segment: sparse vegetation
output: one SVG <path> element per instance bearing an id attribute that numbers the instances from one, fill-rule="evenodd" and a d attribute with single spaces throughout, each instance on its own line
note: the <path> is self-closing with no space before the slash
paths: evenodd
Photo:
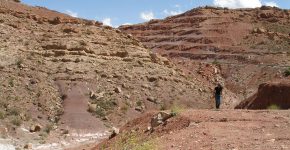
<path id="1" fill-rule="evenodd" d="M 137 106 L 142 106 L 142 101 L 138 100 L 136 103 Z"/>
<path id="2" fill-rule="evenodd" d="M 97 107 L 95 113 L 97 116 L 98 117 L 103 118 L 101 117 L 105 117 L 106 113 L 105 115 L 105 110 L 99 107 Z"/>
<path id="3" fill-rule="evenodd" d="M 19 108 L 13 107 L 11 109 L 10 107 L 7 111 L 7 113 L 8 115 L 19 116 L 19 115 L 21 112 Z"/>
<path id="4" fill-rule="evenodd" d="M 48 135 L 50 133 L 53 128 L 53 125 L 51 124 L 47 124 L 44 129 L 44 133 L 45 131 Z"/>
<path id="5" fill-rule="evenodd" d="M 18 116 L 14 116 L 13 118 L 12 116 L 11 123 L 16 126 L 20 126 L 22 123 L 22 121 L 20 117 Z"/>
<path id="6" fill-rule="evenodd" d="M 274 110 L 280 110 L 281 109 L 280 106 L 276 105 L 277 104 L 273 104 L 269 106 L 268 105 L 267 109 Z"/>
<path id="7" fill-rule="evenodd" d="M 177 115 L 185 110 L 184 109 L 182 106 L 175 104 L 173 105 L 172 105 L 171 109 L 170 109 L 172 114 L 175 115 Z"/>
<path id="8" fill-rule="evenodd" d="M 14 87 L 14 78 L 11 77 L 11 79 L 10 77 L 8 83 L 10 87 Z"/>
<path id="9" fill-rule="evenodd" d="M 1 120 L 5 118 L 5 113 L 2 111 L 0 111 L 0 118 Z"/>
<path id="10" fill-rule="evenodd" d="M 212 63 L 212 64 L 217 65 L 221 64 L 220 63 L 219 61 L 215 59 Z"/>
<path id="11" fill-rule="evenodd" d="M 157 149 L 156 142 L 154 140 L 144 141 L 144 139 L 141 139 L 138 133 L 127 133 L 123 135 L 117 140 L 117 141 L 113 147 L 116 149 L 121 149 L 128 150 L 126 149 L 139 150 L 155 150 Z"/>
<path id="12" fill-rule="evenodd" d="M 290 67 L 288 68 L 284 71 L 284 76 L 286 77 L 290 76 Z"/>
<path id="13" fill-rule="evenodd" d="M 123 106 L 121 108 L 122 113 L 126 113 L 128 110 L 129 109 L 127 105 Z"/>
<path id="14" fill-rule="evenodd" d="M 113 110 L 116 105 L 117 107 L 117 104 L 114 99 L 110 99 L 108 100 L 102 99 L 104 100 L 92 101 L 93 106 L 94 105 L 97 105 L 96 110 L 94 107 L 93 109 L 95 110 L 92 110 L 92 108 L 89 108 L 88 111 L 92 113 L 96 114 L 97 117 L 101 118 L 105 117 L 107 113 L 111 113 L 109 111 Z M 125 109 L 124 107 L 123 109 Z"/>
<path id="15" fill-rule="evenodd" d="M 21 68 L 21 67 L 23 63 L 23 59 L 20 58 L 20 60 L 19 58 L 16 62 L 17 67 L 20 68 Z"/>
<path id="16" fill-rule="evenodd" d="M 163 103 L 162 105 L 161 103 L 160 108 L 161 111 L 166 110 L 166 107 Z"/>

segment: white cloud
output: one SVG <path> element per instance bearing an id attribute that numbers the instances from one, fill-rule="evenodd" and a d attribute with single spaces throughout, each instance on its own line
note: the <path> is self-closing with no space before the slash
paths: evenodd
<path id="1" fill-rule="evenodd" d="M 112 23 L 112 19 L 110 18 L 104 18 L 102 21 L 103 24 L 109 26 L 113 27 Z"/>
<path id="2" fill-rule="evenodd" d="M 65 13 L 73 17 L 78 17 L 78 13 L 74 12 L 70 10 L 66 10 Z"/>
<path id="3" fill-rule="evenodd" d="M 183 13 L 183 12 L 179 10 L 177 11 L 171 11 L 173 10 L 170 11 L 166 9 L 162 12 L 167 16 L 171 16 L 176 15 Z"/>
<path id="4" fill-rule="evenodd" d="M 132 23 L 123 23 L 125 24 L 121 24 L 124 25 L 132 25 Z"/>
<path id="5" fill-rule="evenodd" d="M 142 19 L 146 21 L 149 21 L 155 18 L 154 13 L 151 11 L 147 11 L 149 12 L 141 12 L 140 17 Z"/>
<path id="6" fill-rule="evenodd" d="M 178 4 L 175 4 L 174 7 L 178 8 L 182 7 Z"/>
<path id="7" fill-rule="evenodd" d="M 252 8 L 261 7 L 262 5 L 261 1 L 259 0 L 214 0 L 214 2 L 213 2 L 215 6 L 223 7 L 234 8 Z"/>
<path id="8" fill-rule="evenodd" d="M 278 4 L 272 1 L 268 2 L 265 2 L 265 5 L 268 6 L 275 7 L 279 7 Z"/>

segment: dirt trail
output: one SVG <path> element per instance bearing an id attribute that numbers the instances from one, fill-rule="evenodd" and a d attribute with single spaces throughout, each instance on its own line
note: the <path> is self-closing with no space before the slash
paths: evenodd
<path id="1" fill-rule="evenodd" d="M 191 119 L 191 123 L 189 127 L 180 131 L 177 133 L 169 134 L 161 138 L 160 149 L 175 149 L 205 149 L 226 150 L 224 149 L 233 150 L 239 150 L 237 149 L 250 150 L 254 149 L 261 150 L 269 150 L 278 149 L 285 150 L 290 148 L 289 131 L 290 124 L 289 119 L 289 111 L 255 111 L 233 110 L 210 111 L 204 110 L 193 110 L 181 114 Z"/>
<path id="2" fill-rule="evenodd" d="M 290 147 L 290 119 L 289 110 L 282 111 L 274 110 L 261 110 L 257 111 L 224 109 L 219 111 L 213 110 L 187 110 L 179 114 L 179 115 L 168 120 L 166 124 L 155 128 L 155 130 L 151 133 L 144 132 L 148 126 L 150 120 L 148 116 L 149 113 L 136 120 L 130 122 L 124 126 L 125 129 L 116 137 L 99 145 L 99 147 L 106 146 L 110 149 L 116 145 L 125 147 L 132 146 L 134 150 L 134 143 L 130 142 L 130 140 L 134 139 L 134 136 L 123 136 L 126 135 L 131 135 L 136 132 L 137 132 L 139 139 L 146 139 L 138 144 L 144 144 L 153 147 L 150 149 L 171 150 L 288 150 Z M 181 120 L 188 120 L 190 124 L 186 127 L 178 128 L 175 127 L 182 125 L 182 121 L 177 118 L 184 118 Z"/>
<path id="3" fill-rule="evenodd" d="M 88 98 L 89 97 L 84 94 L 89 93 L 88 88 L 83 85 L 75 85 L 70 89 L 66 92 L 67 97 L 64 101 L 63 106 L 64 104 L 64 113 L 61 118 L 60 122 L 67 128 L 72 130 L 76 130 L 77 132 L 88 133 L 94 132 L 103 131 L 106 129 L 101 120 L 97 118 L 91 114 L 87 111 L 88 107 Z"/>

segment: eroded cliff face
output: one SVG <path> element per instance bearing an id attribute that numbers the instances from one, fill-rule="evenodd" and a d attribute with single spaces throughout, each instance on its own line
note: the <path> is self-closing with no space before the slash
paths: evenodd
<path id="1" fill-rule="evenodd" d="M 153 20 L 146 23 L 129 26 L 121 26 L 119 29 L 127 33 L 131 34 L 142 42 L 148 48 L 168 58 L 177 64 L 179 68 L 186 70 L 192 74 L 202 74 L 200 69 L 210 64 L 215 66 L 220 71 L 219 75 L 214 75 L 210 76 L 210 80 L 215 84 L 215 80 L 224 80 L 226 87 L 236 94 L 241 99 L 245 99 L 254 93 L 260 84 L 274 78 L 282 78 L 283 71 L 290 65 L 289 48 L 289 25 L 290 27 L 289 11 L 270 7 L 263 7 L 255 9 L 238 9 L 234 10 L 210 7 L 197 8 L 176 16 L 169 17 L 163 20 Z"/>
<path id="2" fill-rule="evenodd" d="M 289 109 L 290 107 L 290 84 L 289 80 L 283 80 L 281 81 L 272 82 L 261 84 L 259 88 L 258 92 L 246 100 L 242 102 L 235 108 L 240 109 Z"/>

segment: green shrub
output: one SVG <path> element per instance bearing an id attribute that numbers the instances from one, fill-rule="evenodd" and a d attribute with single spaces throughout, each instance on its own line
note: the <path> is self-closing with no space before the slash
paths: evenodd
<path id="1" fill-rule="evenodd" d="M 124 113 L 125 114 L 128 110 L 129 109 L 127 105 L 126 106 L 122 106 L 121 109 L 122 113 Z"/>
<path id="2" fill-rule="evenodd" d="M 19 108 L 13 107 L 11 109 L 10 107 L 7 111 L 8 116 L 9 115 L 18 116 L 21 112 Z"/>
<path id="3" fill-rule="evenodd" d="M 137 106 L 142 106 L 142 101 L 138 100 L 136 103 Z"/>
<path id="4" fill-rule="evenodd" d="M 50 133 L 53 128 L 53 125 L 51 124 L 47 124 L 44 129 L 44 133 L 45 131 L 48 135 Z"/>
<path id="5" fill-rule="evenodd" d="M 14 79 L 13 78 L 9 78 L 9 79 L 8 83 L 10 87 L 14 87 Z"/>
<path id="6" fill-rule="evenodd" d="M 20 117 L 16 116 L 15 116 L 11 119 L 11 123 L 16 126 L 20 126 L 22 123 L 22 121 Z"/>
<path id="7" fill-rule="evenodd" d="M 1 121 L 3 119 L 5 119 L 5 113 L 1 111 L 0 112 L 0 117 Z"/>
<path id="8" fill-rule="evenodd" d="M 274 104 L 273 104 L 269 106 L 268 105 L 267 109 L 274 110 L 280 110 L 281 109 L 278 105 Z"/>
<path id="9" fill-rule="evenodd" d="M 21 68 L 21 66 L 23 63 L 23 59 L 18 59 L 16 62 L 17 67 L 20 68 Z"/>
<path id="10" fill-rule="evenodd" d="M 101 118 L 106 116 L 105 110 L 99 107 L 98 106 L 95 112 L 95 114 L 98 116 L 96 117 L 100 117 Z"/>
<path id="11" fill-rule="evenodd" d="M 214 60 L 212 63 L 212 64 L 217 65 L 221 64 L 220 63 L 218 60 Z"/>
<path id="12" fill-rule="evenodd" d="M 284 76 L 286 77 L 290 76 L 290 67 L 284 71 Z"/>
<path id="13" fill-rule="evenodd" d="M 126 149 L 137 150 L 156 150 L 157 148 L 156 142 L 153 140 L 145 140 L 139 137 L 138 133 L 127 133 L 123 135 L 121 135 L 121 136 L 116 142 L 113 146 L 116 149 L 121 149 L 128 150 Z"/>
<path id="14" fill-rule="evenodd" d="M 162 111 L 166 110 L 166 106 L 163 104 L 160 105 L 160 110 Z"/>
<path id="15" fill-rule="evenodd" d="M 171 113 L 175 115 L 176 115 L 184 111 L 184 108 L 182 106 L 175 104 L 171 107 Z"/>

